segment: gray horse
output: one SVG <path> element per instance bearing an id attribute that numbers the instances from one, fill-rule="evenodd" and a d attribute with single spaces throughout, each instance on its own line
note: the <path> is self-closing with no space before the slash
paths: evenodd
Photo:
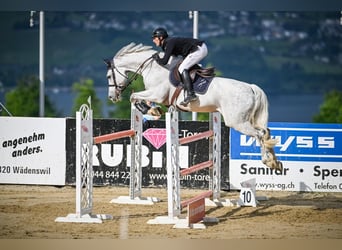
<path id="1" fill-rule="evenodd" d="M 170 71 L 166 68 L 161 66 L 152 59 L 152 55 L 157 52 L 150 46 L 145 46 L 140 44 L 131 43 L 119 50 L 112 60 L 106 61 L 107 65 L 107 76 L 109 87 L 109 92 L 108 97 L 114 102 L 121 100 L 121 94 L 124 90 L 138 74 L 142 76 L 146 90 L 132 93 L 130 99 L 131 103 L 138 103 L 142 101 L 150 101 L 168 106 L 174 106 L 183 111 L 202 112 L 214 112 L 219 111 L 223 117 L 225 125 L 232 128 L 246 135 L 256 138 L 260 144 L 262 162 L 267 166 L 274 169 L 282 170 L 282 163 L 277 160 L 273 148 L 278 142 L 270 137 L 270 132 L 267 126 L 268 120 L 268 100 L 263 90 L 256 85 L 243 82 L 237 80 L 220 77 L 213 77 L 211 84 L 207 87 L 206 93 L 198 94 L 198 100 L 190 103 L 185 107 L 180 104 L 183 98 L 175 94 L 178 88 L 174 86 L 170 83 Z M 128 72 L 133 72 L 133 76 L 128 77 Z"/>

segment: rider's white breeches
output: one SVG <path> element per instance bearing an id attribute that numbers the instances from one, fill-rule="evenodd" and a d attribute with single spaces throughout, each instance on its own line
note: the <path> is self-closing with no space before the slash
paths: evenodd
<path id="1" fill-rule="evenodd" d="M 185 69 L 187 70 L 194 65 L 200 62 L 203 58 L 207 56 L 208 52 L 207 47 L 205 43 L 204 43 L 200 46 L 198 46 L 198 49 L 187 56 L 180 65 L 178 69 L 179 73 L 182 73 Z"/>

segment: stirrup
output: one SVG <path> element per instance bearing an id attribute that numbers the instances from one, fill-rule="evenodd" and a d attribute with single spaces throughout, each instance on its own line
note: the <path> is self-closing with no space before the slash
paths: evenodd
<path id="1" fill-rule="evenodd" d="M 194 94 L 192 95 L 190 95 L 185 98 L 180 104 L 184 106 L 190 103 L 191 102 L 195 101 L 199 98 Z"/>

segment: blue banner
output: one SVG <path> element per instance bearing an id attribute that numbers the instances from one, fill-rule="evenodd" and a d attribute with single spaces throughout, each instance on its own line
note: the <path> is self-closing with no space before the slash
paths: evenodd
<path id="1" fill-rule="evenodd" d="M 342 124 L 326 124 L 292 123 L 286 123 L 272 122 L 268 124 L 271 131 L 271 137 L 278 140 L 277 144 L 274 148 L 278 160 L 283 161 L 303 161 L 326 162 L 342 162 Z M 259 143 L 254 138 L 242 134 L 231 128 L 231 142 L 230 147 L 231 159 L 261 160 Z"/>

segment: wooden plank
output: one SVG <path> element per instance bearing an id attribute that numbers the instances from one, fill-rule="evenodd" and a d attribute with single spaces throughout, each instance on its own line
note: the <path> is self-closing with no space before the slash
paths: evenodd
<path id="1" fill-rule="evenodd" d="M 211 196 L 212 195 L 212 191 L 211 190 L 206 192 L 205 192 L 198 195 L 187 200 L 181 202 L 181 208 L 183 208 L 187 206 L 187 205 L 197 201 L 203 198 L 207 198 Z"/>
<path id="2" fill-rule="evenodd" d="M 95 137 L 94 136 L 93 142 L 94 140 L 94 144 L 98 144 L 104 142 L 115 140 L 127 137 L 130 137 L 135 135 L 135 131 L 131 129 L 130 130 L 126 130 L 113 133 L 99 136 Z"/>
<path id="3" fill-rule="evenodd" d="M 208 131 L 203 132 L 196 134 L 195 134 L 191 136 L 184 137 L 179 139 L 179 144 L 181 145 L 196 141 L 201 139 L 208 138 L 212 136 L 213 136 L 213 132 L 212 130 L 208 130 Z"/>
<path id="4" fill-rule="evenodd" d="M 189 226 L 192 224 L 202 221 L 205 216 L 205 198 L 202 198 L 192 203 L 188 204 L 187 212 L 188 218 L 188 222 Z"/>
<path id="5" fill-rule="evenodd" d="M 209 160 L 210 161 L 203 162 L 192 166 L 186 169 L 184 169 L 180 171 L 180 175 L 182 176 L 190 174 L 194 172 L 196 172 L 202 169 L 208 168 L 213 166 L 213 161 Z"/>

